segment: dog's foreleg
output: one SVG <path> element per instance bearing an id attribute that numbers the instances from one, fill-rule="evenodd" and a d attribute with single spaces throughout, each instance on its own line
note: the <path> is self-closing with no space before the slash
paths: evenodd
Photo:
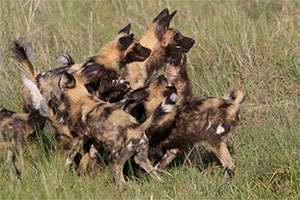
<path id="1" fill-rule="evenodd" d="M 234 176 L 235 166 L 233 162 L 233 160 L 231 156 L 227 147 L 226 142 L 222 141 L 220 141 L 219 145 L 217 145 L 218 147 L 213 146 L 209 145 L 208 144 L 208 148 L 214 152 L 214 153 L 218 158 L 222 164 L 225 168 L 226 169 L 222 182 L 225 183 L 228 179 L 233 177 Z"/>
<path id="2" fill-rule="evenodd" d="M 114 155 L 113 156 L 113 162 L 112 171 L 114 175 L 115 181 L 117 186 L 120 187 L 125 183 L 125 179 L 123 173 L 123 168 L 125 163 L 127 159 L 127 157 L 126 155 L 122 155 L 116 154 Z"/>
<path id="3" fill-rule="evenodd" d="M 158 181 L 162 181 L 162 180 L 158 175 L 155 169 L 148 158 L 148 152 L 149 144 L 147 136 L 144 134 L 140 141 L 138 146 L 136 150 L 136 153 L 134 157 L 135 162 L 141 167 L 148 173 L 149 173 Z"/>

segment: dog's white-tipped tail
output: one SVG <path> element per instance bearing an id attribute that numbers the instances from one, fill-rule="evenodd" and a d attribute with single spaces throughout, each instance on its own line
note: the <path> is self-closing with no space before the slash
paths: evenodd
<path id="1" fill-rule="evenodd" d="M 244 91 L 240 90 L 236 90 L 232 92 L 226 97 L 226 99 L 230 99 L 231 103 L 231 105 L 226 109 L 227 111 L 227 118 L 231 119 L 235 119 L 238 113 L 239 113 L 240 105 L 245 99 L 246 94 L 245 93 Z"/>
<path id="2" fill-rule="evenodd" d="M 24 82 L 25 87 L 27 87 L 30 92 L 32 104 L 35 109 L 39 110 L 40 115 L 44 117 L 48 117 L 49 115 L 48 107 L 46 99 L 43 97 L 35 83 L 32 82 L 27 76 L 23 75 L 22 78 L 23 84 Z"/>
<path id="3" fill-rule="evenodd" d="M 68 54 L 65 54 L 61 55 L 61 56 L 57 58 L 58 62 L 59 62 L 64 65 L 68 65 L 75 64 L 75 62 L 73 58 Z"/>

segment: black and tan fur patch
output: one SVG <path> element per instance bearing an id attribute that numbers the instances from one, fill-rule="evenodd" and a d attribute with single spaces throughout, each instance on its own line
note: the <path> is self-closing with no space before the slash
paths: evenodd
<path id="1" fill-rule="evenodd" d="M 4 108 L 0 108 L 0 145 L 2 152 L 4 148 L 5 155 L 9 158 L 6 159 L 12 162 L 17 172 L 17 174 L 21 173 L 21 164 L 20 156 L 22 153 L 22 148 L 26 139 L 34 130 L 34 129 L 42 124 L 44 124 L 47 119 L 39 114 L 38 109 L 30 113 L 16 113 L 12 111 L 8 110 Z"/>

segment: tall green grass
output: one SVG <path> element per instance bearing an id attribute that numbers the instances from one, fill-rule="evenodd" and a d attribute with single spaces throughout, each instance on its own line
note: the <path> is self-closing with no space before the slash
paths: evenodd
<path id="1" fill-rule="evenodd" d="M 150 24 L 154 16 L 165 7 L 178 11 L 171 25 L 179 29 L 182 33 L 195 39 L 196 43 L 188 55 L 188 71 L 192 81 L 194 94 L 198 96 L 221 96 L 236 88 L 244 89 L 248 94 L 241 111 L 242 119 L 230 141 L 234 146 L 234 158 L 237 170 L 234 179 L 225 185 L 221 185 L 220 181 L 224 169 L 218 165 L 212 164 L 206 165 L 206 160 L 215 161 L 204 148 L 199 148 L 200 162 L 199 166 L 185 164 L 169 169 L 171 175 L 163 174 L 164 183 L 158 183 L 142 172 L 137 177 L 129 176 L 127 185 L 121 191 L 115 187 L 109 167 L 98 170 L 94 176 L 85 175 L 78 177 L 74 171 L 69 172 L 63 169 L 64 158 L 56 150 L 56 145 L 51 135 L 51 131 L 46 130 L 37 137 L 29 140 L 25 148 L 24 160 L 25 164 L 21 181 L 15 177 L 13 171 L 1 159 L 0 168 L 0 199 L 160 199 L 298 199 L 300 195 L 300 92 L 300 5 L 298 1 L 263 0 L 257 1 L 238 0 L 232 1 L 183 1 L 179 0 L 169 1 L 89 1 L 1 0 L 0 8 L 0 103 L 7 108 L 17 111 L 22 111 L 20 68 L 9 50 L 15 37 L 23 36 L 33 44 L 34 52 L 34 64 L 37 70 L 41 71 L 60 66 L 55 58 L 65 52 L 73 56 L 77 62 L 82 62 L 95 53 L 108 41 L 114 37 L 120 28 L 131 22 L 136 38 L 140 38 Z"/>

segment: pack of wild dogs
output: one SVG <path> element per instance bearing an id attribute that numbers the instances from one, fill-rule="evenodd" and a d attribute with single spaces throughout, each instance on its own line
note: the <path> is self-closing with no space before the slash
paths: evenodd
<path id="1" fill-rule="evenodd" d="M 78 170 L 87 170 L 92 162 L 104 150 L 109 153 L 111 169 L 117 185 L 125 183 L 123 172 L 124 165 L 129 158 L 133 157 L 134 162 L 157 180 L 161 180 L 159 173 L 164 171 L 169 164 L 182 152 L 182 147 L 202 143 L 215 154 L 225 168 L 225 177 L 233 177 L 235 166 L 227 147 L 227 140 L 240 118 L 239 113 L 240 105 L 246 96 L 242 90 L 234 90 L 224 97 L 214 97 L 200 98 L 193 96 L 187 70 L 187 54 L 196 41 L 185 36 L 176 28 L 170 27 L 170 23 L 176 12 L 169 13 L 169 9 L 163 9 L 154 19 L 150 27 L 138 42 L 130 31 L 130 23 L 117 33 L 115 39 L 105 44 L 95 56 L 88 58 L 85 63 L 76 63 L 70 55 L 64 54 L 59 59 L 63 66 L 41 73 L 37 72 L 33 66 L 32 55 L 33 50 L 31 44 L 23 38 L 15 39 L 12 49 L 16 58 L 20 62 L 23 69 L 22 79 L 24 84 L 23 101 L 23 112 L 19 113 L 0 107 L 0 140 L 1 160 L 12 163 L 18 174 L 22 172 L 22 148 L 27 137 L 38 127 L 42 128 L 46 122 L 54 128 L 53 134 L 58 146 L 66 155 L 65 167 L 70 168 L 77 153 L 81 152 L 84 145 L 88 145 L 81 158 Z M 161 69 L 164 73 L 157 77 L 157 72 Z M 155 167 L 151 160 L 159 159 Z M 150 157 L 148 150 L 152 152 Z"/>

